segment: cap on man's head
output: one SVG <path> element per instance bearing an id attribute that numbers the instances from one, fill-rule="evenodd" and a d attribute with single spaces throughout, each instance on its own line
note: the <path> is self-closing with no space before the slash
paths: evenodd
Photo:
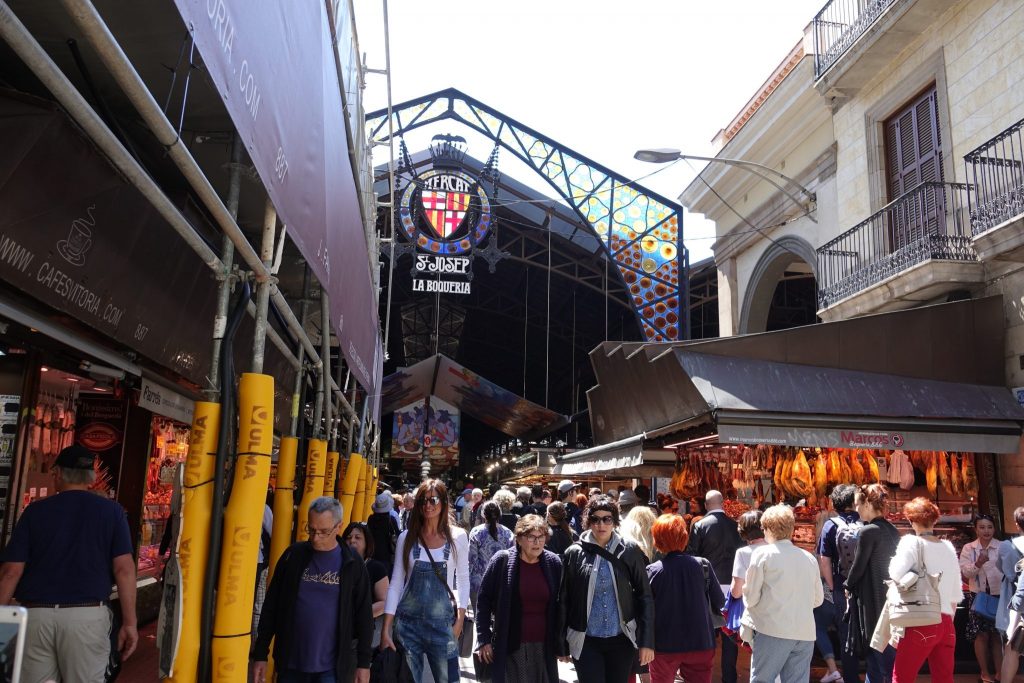
<path id="1" fill-rule="evenodd" d="M 561 494 L 565 493 L 577 486 L 578 485 L 570 480 L 562 480 L 558 485 L 558 492 Z"/>
<path id="2" fill-rule="evenodd" d="M 461 495 L 465 496 L 466 494 L 471 495 L 473 491 L 473 489 L 471 488 L 467 488 L 463 490 Z"/>
<path id="3" fill-rule="evenodd" d="M 378 513 L 383 513 L 388 512 L 393 509 L 393 499 L 390 493 L 386 492 L 382 492 L 376 497 L 372 507 L 373 512 Z"/>
<path id="4" fill-rule="evenodd" d="M 67 469 L 77 469 L 92 470 L 94 466 L 95 455 L 90 451 L 78 444 L 64 448 L 57 457 L 54 463 L 55 466 Z"/>
<path id="5" fill-rule="evenodd" d="M 620 506 L 636 506 L 641 502 L 638 496 L 632 491 L 628 489 L 620 493 L 618 501 Z"/>

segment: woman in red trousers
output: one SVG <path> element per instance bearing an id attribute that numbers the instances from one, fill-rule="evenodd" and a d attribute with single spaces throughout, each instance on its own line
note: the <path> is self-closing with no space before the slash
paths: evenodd
<path id="1" fill-rule="evenodd" d="M 897 581 L 913 569 L 931 574 L 941 574 L 939 589 L 941 604 L 941 621 L 935 625 L 907 627 L 897 646 L 892 683 L 912 683 L 916 678 L 924 662 L 928 661 L 932 683 L 952 683 L 956 635 L 953 624 L 953 616 L 962 596 L 959 562 L 951 542 L 936 537 L 933 528 L 939 516 L 939 508 L 925 497 L 918 497 L 904 505 L 904 515 L 913 526 L 915 534 L 901 538 L 889 567 L 890 578 Z M 923 556 L 924 567 L 918 567 L 918 558 Z"/>

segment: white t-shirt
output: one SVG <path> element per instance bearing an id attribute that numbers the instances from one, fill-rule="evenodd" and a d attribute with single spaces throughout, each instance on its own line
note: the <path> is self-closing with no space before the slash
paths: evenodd
<path id="1" fill-rule="evenodd" d="M 765 542 L 760 540 L 752 544 L 740 548 L 736 551 L 732 572 L 732 577 L 736 578 L 745 579 L 747 570 L 749 567 L 752 554 L 755 549 Z"/>
<path id="2" fill-rule="evenodd" d="M 923 539 L 913 535 L 907 535 L 902 537 L 897 547 L 896 552 L 889 565 L 889 575 L 892 580 L 897 581 L 916 565 L 918 554 L 917 548 L 919 543 L 923 544 L 923 557 L 927 572 L 931 574 L 941 574 L 939 582 L 939 591 L 942 602 L 941 609 L 943 614 L 954 615 L 956 606 L 963 598 L 960 567 L 954 547 L 948 540 L 936 542 Z"/>

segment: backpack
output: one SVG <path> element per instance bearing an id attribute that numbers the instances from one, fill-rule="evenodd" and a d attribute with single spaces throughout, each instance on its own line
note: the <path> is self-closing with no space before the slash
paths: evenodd
<path id="1" fill-rule="evenodd" d="M 830 519 L 836 526 L 836 539 L 837 557 L 834 561 L 834 566 L 841 578 L 847 578 L 851 569 L 856 551 L 859 532 L 863 527 L 863 523 L 859 521 L 849 523 L 838 515 Z"/>

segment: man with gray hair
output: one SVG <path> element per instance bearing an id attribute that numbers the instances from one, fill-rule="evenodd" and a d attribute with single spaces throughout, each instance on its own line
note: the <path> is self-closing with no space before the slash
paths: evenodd
<path id="1" fill-rule="evenodd" d="M 136 609 L 136 575 L 132 543 L 124 509 L 120 505 L 89 490 L 95 481 L 94 454 L 78 444 L 61 450 L 52 469 L 57 494 L 31 503 L 20 517 L 4 553 L 0 579 L 0 604 L 9 605 L 13 596 L 29 611 L 21 676 L 25 681 L 104 681 L 110 657 L 112 613 L 108 603 L 113 583 L 117 585 L 123 624 L 116 637 L 122 660 L 132 654 L 138 641 Z"/>
<path id="2" fill-rule="evenodd" d="M 280 683 L 307 681 L 345 681 L 368 682 L 372 651 L 373 626 L 371 587 L 363 559 L 339 539 L 340 527 L 343 517 L 341 504 L 335 498 L 319 497 L 311 503 L 308 513 L 309 540 L 293 544 L 281 556 L 268 589 L 259 623 L 253 655 L 254 683 L 265 683 L 268 656 L 272 638 L 274 645 L 274 657 Z"/>

